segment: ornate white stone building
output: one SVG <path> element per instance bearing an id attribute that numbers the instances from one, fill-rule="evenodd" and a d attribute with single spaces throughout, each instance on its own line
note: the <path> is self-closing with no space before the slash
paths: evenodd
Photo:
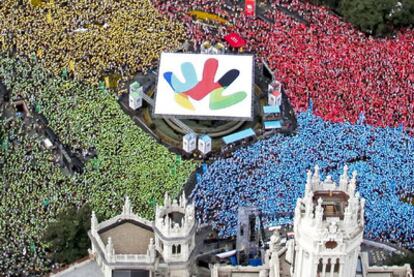
<path id="1" fill-rule="evenodd" d="M 187 205 L 187 203 L 184 193 L 177 202 L 175 199 L 171 204 L 171 199 L 165 194 L 164 205 L 156 207 L 156 215 L 154 227 L 155 233 L 155 241 L 156 249 L 160 254 L 168 268 L 171 277 L 185 277 L 190 276 L 191 272 L 192 254 L 195 247 L 195 239 L 196 227 L 195 210 L 192 204 Z"/>
<path id="2" fill-rule="evenodd" d="M 324 181 L 320 180 L 319 169 L 317 165 L 314 172 L 308 171 L 304 197 L 298 199 L 294 213 L 294 238 L 288 240 L 282 236 L 280 227 L 274 228 L 267 247 L 261 247 L 261 265 L 232 265 L 226 261 L 226 253 L 233 254 L 246 249 L 229 249 L 221 256 L 214 248 L 207 251 L 212 258 L 208 266 L 199 267 L 199 258 L 206 255 L 206 249 L 201 250 L 204 241 L 202 236 L 196 237 L 202 232 L 195 219 L 195 207 L 182 195 L 177 202 L 165 194 L 163 206 L 156 206 L 155 222 L 151 222 L 140 218 L 132 212 L 130 201 L 127 197 L 121 214 L 99 224 L 95 216 L 92 212 L 90 236 L 91 241 L 90 260 L 84 265 L 75 265 L 56 276 L 102 276 L 106 277 L 153 276 L 184 277 L 196 276 L 229 277 L 233 276 L 248 277 L 413 277 L 409 265 L 388 267 L 384 266 L 370 266 L 368 259 L 368 252 L 361 252 L 361 244 L 368 244 L 372 247 L 393 249 L 388 246 L 363 240 L 364 218 L 364 208 L 365 200 L 356 192 L 357 176 L 355 171 L 349 179 L 346 165 L 337 185 L 329 175 Z"/>
<path id="3" fill-rule="evenodd" d="M 130 276 L 126 274 L 141 276 L 154 276 L 156 272 L 163 276 L 180 277 L 190 276 L 192 265 L 192 254 L 195 244 L 196 223 L 194 205 L 186 203 L 186 199 L 183 194 L 179 200 L 172 200 L 166 193 L 163 206 L 156 206 L 156 217 L 154 223 L 139 217 L 133 213 L 129 198 L 127 196 L 121 214 L 104 222 L 98 223 L 95 214 L 92 212 L 90 236 L 92 246 L 90 254 L 101 269 L 104 277 L 119 276 Z"/>
<path id="4" fill-rule="evenodd" d="M 345 165 L 344 171 L 340 179 L 339 186 L 328 176 L 324 182 L 320 182 L 319 167 L 315 168 L 314 175 L 308 170 L 305 193 L 303 199 L 298 199 L 295 211 L 294 223 L 295 243 L 295 251 L 293 273 L 294 277 L 338 276 L 345 277 L 354 277 L 357 269 L 357 263 L 360 252 L 360 246 L 363 240 L 364 216 L 364 208 L 365 200 L 360 198 L 359 194 L 356 190 L 356 171 L 349 182 L 347 170 Z"/>

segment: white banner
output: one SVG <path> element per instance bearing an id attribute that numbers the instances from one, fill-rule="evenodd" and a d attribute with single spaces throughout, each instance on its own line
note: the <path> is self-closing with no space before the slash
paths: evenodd
<path id="1" fill-rule="evenodd" d="M 230 118 L 250 119 L 252 115 L 253 65 L 253 55 L 220 55 L 198 54 L 168 53 L 162 53 L 159 67 L 157 89 L 154 114 L 157 115 L 193 118 L 200 118 L 204 117 L 215 118 L 223 117 Z"/>

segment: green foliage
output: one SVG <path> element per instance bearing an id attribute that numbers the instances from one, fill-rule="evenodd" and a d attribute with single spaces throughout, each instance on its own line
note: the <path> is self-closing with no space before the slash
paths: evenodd
<path id="1" fill-rule="evenodd" d="M 395 265 L 399 265 L 410 264 L 411 268 L 414 269 L 414 253 L 411 252 L 405 255 L 392 256 L 392 258 L 387 261 L 387 265 L 391 265 L 389 266 Z"/>
<path id="2" fill-rule="evenodd" d="M 361 29 L 363 31 L 375 35 L 383 35 L 389 33 L 397 28 L 414 24 L 414 5 L 413 1 L 407 0 L 341 0 L 339 9 L 344 18 Z"/>
<path id="3" fill-rule="evenodd" d="M 310 1 L 314 4 L 319 5 L 324 5 L 328 6 L 333 9 L 337 9 L 338 8 L 341 1 L 342 0 L 314 0 Z"/>
<path id="4" fill-rule="evenodd" d="M 371 34 L 375 34 L 379 31 L 386 30 L 386 15 L 388 14 L 392 7 L 394 0 L 342 0 L 340 7 L 341 13 L 344 15 L 345 19 L 357 26 L 363 31 Z"/>
<path id="5" fill-rule="evenodd" d="M 400 0 L 401 6 L 397 5 L 394 9 L 390 18 L 390 20 L 394 26 L 398 27 L 413 26 L 414 24 L 414 1 L 412 0 Z"/>
<path id="6" fill-rule="evenodd" d="M 78 209 L 74 205 L 61 212 L 57 217 L 57 221 L 50 223 L 45 232 L 43 239 L 46 244 L 48 244 L 52 252 L 52 260 L 61 263 L 69 263 L 85 256 L 88 254 L 87 250 L 91 244 L 87 233 L 90 228 L 90 221 L 91 209 L 87 204 Z"/>

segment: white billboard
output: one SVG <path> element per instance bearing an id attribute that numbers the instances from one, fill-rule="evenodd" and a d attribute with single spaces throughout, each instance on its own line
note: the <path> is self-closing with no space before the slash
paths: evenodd
<path id="1" fill-rule="evenodd" d="M 162 53 L 159 68 L 154 114 L 161 116 L 170 116 L 192 118 L 201 118 L 205 117 L 214 118 L 229 118 L 250 119 L 252 115 L 253 69 L 253 55 L 220 55 L 198 54 L 170 53 Z"/>

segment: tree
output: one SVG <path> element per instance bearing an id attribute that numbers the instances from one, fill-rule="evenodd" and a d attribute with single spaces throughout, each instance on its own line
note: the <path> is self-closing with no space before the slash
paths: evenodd
<path id="1" fill-rule="evenodd" d="M 331 8 L 336 10 L 338 8 L 341 1 L 342 0 L 312 0 L 311 3 L 318 5 L 325 5 Z"/>
<path id="2" fill-rule="evenodd" d="M 49 224 L 46 230 L 43 238 L 44 242 L 48 244 L 52 252 L 52 260 L 59 263 L 70 263 L 88 254 L 87 250 L 90 244 L 90 241 L 87 234 L 90 228 L 90 219 L 91 211 L 90 206 L 86 204 L 78 210 L 74 205 L 61 212 L 58 216 L 58 221 Z"/>
<path id="3" fill-rule="evenodd" d="M 403 27 L 407 26 L 414 25 L 414 1 L 410 0 L 399 0 L 390 11 L 389 19 L 395 27 Z"/>
<path id="4" fill-rule="evenodd" d="M 410 264 L 411 268 L 414 269 L 414 253 L 410 252 L 405 255 L 400 255 L 392 256 L 387 262 L 387 264 L 391 266 L 394 265 L 399 265 Z"/>
<path id="5" fill-rule="evenodd" d="M 393 0 L 342 0 L 340 6 L 340 10 L 344 17 L 344 18 L 360 28 L 361 30 L 370 34 L 375 34 L 379 31 L 383 31 L 386 27 L 385 26 L 385 18 L 387 14 L 391 9 Z"/>
<path id="6" fill-rule="evenodd" d="M 407 26 L 414 23 L 414 6 L 413 1 L 409 0 L 342 0 L 340 4 L 340 11 L 343 15 L 345 19 L 360 28 L 364 32 L 375 35 L 385 35 L 397 28 Z"/>

